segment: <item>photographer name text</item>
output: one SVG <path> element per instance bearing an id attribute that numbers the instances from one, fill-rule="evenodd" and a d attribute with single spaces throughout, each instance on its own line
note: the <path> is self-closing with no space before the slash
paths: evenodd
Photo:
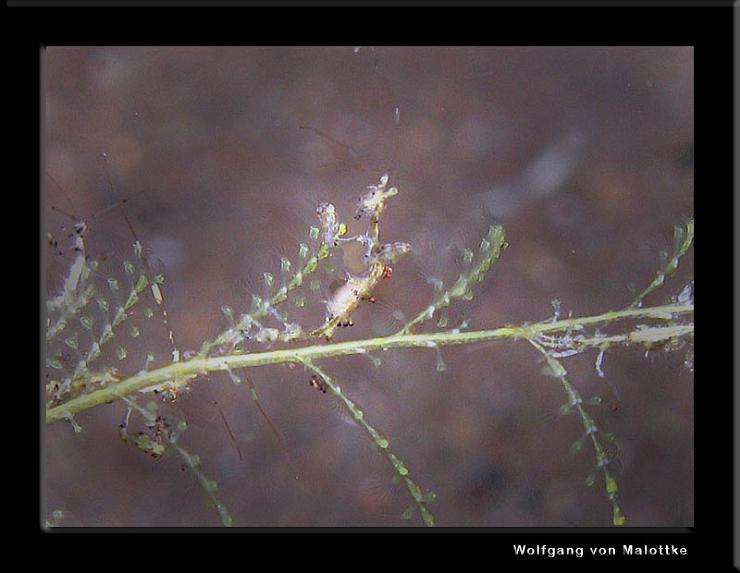
<path id="1" fill-rule="evenodd" d="M 557 547 L 545 545 L 513 545 L 514 554 L 518 556 L 543 556 L 553 558 L 563 556 L 571 556 L 580 558 L 587 554 L 586 547 Z M 626 544 L 621 546 L 621 555 L 630 556 L 685 556 L 688 548 L 675 545 L 636 545 Z M 604 556 L 617 555 L 620 549 L 616 547 L 588 547 L 588 554 L 595 556 Z"/>

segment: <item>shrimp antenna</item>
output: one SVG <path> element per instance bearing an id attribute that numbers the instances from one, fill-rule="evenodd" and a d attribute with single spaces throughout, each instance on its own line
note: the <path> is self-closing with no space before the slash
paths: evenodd
<path id="1" fill-rule="evenodd" d="M 347 144 L 340 141 L 328 134 L 324 132 L 319 129 L 312 126 L 308 126 L 300 125 L 299 129 L 309 130 L 324 138 L 329 141 L 335 145 L 347 150 L 351 154 L 353 159 L 357 159 L 358 155 L 354 148 Z"/>
<path id="2" fill-rule="evenodd" d="M 291 454 L 283 435 L 275 425 L 267 414 L 259 400 L 257 394 L 255 387 L 250 377 L 245 376 L 248 385 L 254 402 L 260 413 L 267 423 L 278 442 L 280 446 L 286 454 L 290 462 L 293 467 L 296 479 L 299 479 L 297 468 L 294 458 Z"/>
<path id="3" fill-rule="evenodd" d="M 211 402 L 217 409 L 226 428 L 231 440 L 234 444 L 237 450 L 239 457 L 240 461 L 243 461 L 243 455 L 241 450 L 239 446 L 224 414 L 222 410 L 216 401 Z"/>
<path id="4" fill-rule="evenodd" d="M 311 131 L 330 142 L 333 145 L 341 150 L 345 155 L 336 165 L 345 165 L 351 169 L 361 172 L 367 171 L 366 167 L 360 163 L 358 152 L 351 146 L 339 140 L 317 128 L 310 126 L 300 125 L 299 129 L 307 130 Z M 336 153 L 334 154 L 337 156 L 340 154 Z"/>
<path id="5" fill-rule="evenodd" d="M 73 210 L 76 210 L 76 207 L 74 203 L 64 187 L 55 179 L 47 169 L 46 172 L 47 177 L 51 180 L 62 193 L 62 194 Z M 65 212 L 58 208 L 51 206 L 52 209 L 57 211 L 63 214 L 76 220 L 77 218 Z"/>

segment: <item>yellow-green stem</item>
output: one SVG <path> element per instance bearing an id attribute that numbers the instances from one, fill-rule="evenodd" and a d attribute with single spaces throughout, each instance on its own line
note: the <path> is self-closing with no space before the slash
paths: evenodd
<path id="1" fill-rule="evenodd" d="M 667 305 L 656 307 L 612 311 L 599 315 L 519 326 L 506 326 L 491 330 L 459 332 L 454 330 L 424 334 L 406 334 L 329 344 L 243 354 L 236 354 L 213 357 L 198 357 L 146 372 L 142 372 L 89 393 L 82 394 L 64 403 L 47 409 L 46 414 L 47 423 L 55 422 L 102 404 L 109 403 L 122 397 L 167 382 L 181 382 L 210 372 L 231 370 L 272 364 L 306 362 L 396 348 L 431 348 L 438 346 L 459 345 L 510 339 L 519 340 L 532 340 L 540 334 L 569 330 L 575 327 L 607 323 L 619 320 L 638 319 L 670 320 L 677 316 L 693 314 L 693 305 Z M 678 331 L 674 324 L 649 329 L 649 342 L 656 342 L 693 334 L 693 325 L 684 325 Z M 632 330 L 626 336 L 626 343 L 645 343 L 645 335 L 639 330 Z"/>

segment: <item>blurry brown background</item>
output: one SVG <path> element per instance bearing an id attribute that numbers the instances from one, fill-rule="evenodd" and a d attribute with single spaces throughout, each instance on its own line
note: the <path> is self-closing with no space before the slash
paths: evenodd
<path id="1" fill-rule="evenodd" d="M 400 193 L 390 201 L 382 225 L 383 238 L 411 242 L 415 255 L 398 263 L 377 293 L 380 304 L 357 311 L 355 327 L 338 332 L 337 341 L 397 331 L 394 310 L 412 316 L 432 300 L 431 276 L 455 281 L 461 246 L 475 246 L 491 221 L 504 223 L 510 245 L 472 302 L 456 305 L 449 326 L 468 318 L 474 330 L 548 318 L 556 297 L 564 314 L 585 315 L 623 307 L 655 276 L 661 250 L 671 250 L 673 226 L 693 214 L 693 50 L 689 48 L 339 48 L 49 48 L 46 52 L 46 171 L 65 189 L 66 198 L 47 177 L 48 202 L 87 217 L 116 200 L 133 195 L 127 210 L 139 236 L 165 269 L 167 307 L 180 350 L 193 349 L 225 327 L 221 304 L 244 312 L 264 270 L 279 274 L 280 255 L 297 260 L 298 241 L 305 240 L 318 201 L 332 201 L 350 224 L 355 198 L 387 170 Z M 556 415 L 566 397 L 557 382 L 540 374 L 540 358 L 527 344 L 510 342 L 481 348 L 443 349 L 446 371 L 437 373 L 435 351 L 401 350 L 383 355 L 380 369 L 364 357 L 343 358 L 323 365 L 364 408 L 422 487 L 435 490 L 438 525 L 471 526 L 609 526 L 612 514 L 600 478 L 592 489 L 582 484 L 596 462 L 590 448 L 574 456 L 568 449 L 583 430 L 577 418 Z M 399 517 L 410 503 L 388 465 L 330 398 L 309 388 L 309 376 L 297 368 L 268 367 L 251 372 L 266 409 L 287 439 L 292 465 L 252 403 L 248 390 L 218 376 L 197 383 L 176 405 L 191 423 L 182 444 L 198 453 L 238 526 L 419 525 Z M 625 349 L 606 353 L 603 380 L 595 376 L 595 352 L 564 361 L 583 396 L 621 397 L 621 409 L 592 408 L 598 424 L 617 435 L 622 464 L 620 500 L 632 526 L 689 526 L 693 524 L 693 376 L 683 365 L 685 351 L 668 354 Z M 45 429 L 43 511 L 65 510 L 65 525 L 108 526 L 219 525 L 219 520 L 199 486 L 174 456 L 154 461 L 117 439 L 117 427 L 126 409 L 118 403 L 80 415 L 81 435 L 62 422 Z M 115 211 L 91 221 L 90 250 L 125 251 L 130 241 Z M 694 276 L 691 252 L 673 280 L 646 302 L 658 305 Z M 212 401 L 220 404 L 245 455 L 241 462 Z M 165 333 L 141 336 L 160 357 L 169 351 Z M 50 255 L 47 279 L 56 285 L 64 267 Z M 121 368 L 134 373 L 144 365 L 132 359 Z M 46 215 L 47 227 L 64 223 Z"/>

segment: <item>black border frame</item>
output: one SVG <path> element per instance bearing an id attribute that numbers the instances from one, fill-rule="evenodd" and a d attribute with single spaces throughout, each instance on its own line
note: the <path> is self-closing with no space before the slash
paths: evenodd
<path id="1" fill-rule="evenodd" d="M 652 566 L 700 565 L 706 560 L 716 560 L 721 567 L 732 566 L 733 457 L 726 452 L 732 449 L 733 389 L 725 381 L 732 375 L 733 333 L 727 316 L 728 300 L 732 300 L 733 277 L 726 275 L 733 252 L 732 140 L 733 96 L 733 9 L 729 2 L 715 7 L 682 6 L 664 7 L 480 7 L 453 8 L 427 4 L 427 8 L 316 7 L 312 8 L 258 7 L 222 9 L 197 7 L 193 2 L 177 11 L 160 8 L 124 9 L 96 1 L 97 8 L 56 8 L 20 7 L 43 2 L 17 2 L 8 12 L 6 44 L 12 50 L 9 92 L 12 98 L 11 114 L 24 118 L 11 133 L 13 156 L 24 160 L 9 162 L 19 181 L 27 181 L 33 173 L 40 191 L 42 57 L 44 46 L 112 44 L 165 45 L 392 44 L 499 45 L 694 45 L 696 65 L 696 135 L 700 142 L 698 155 L 699 199 L 700 250 L 716 257 L 711 273 L 703 262 L 698 267 L 700 274 L 701 325 L 711 322 L 712 344 L 699 342 L 699 382 L 696 386 L 695 528 L 685 529 L 501 528 L 376 530 L 360 528 L 245 530 L 250 532 L 313 533 L 453 533 L 466 550 L 484 550 L 492 567 L 509 564 L 611 565 Z M 560 558 L 514 557 L 510 545 L 517 543 L 576 546 L 643 545 L 673 544 L 688 547 L 687 557 Z M 31 529 L 42 534 L 45 545 L 52 540 L 70 543 L 69 532 L 102 532 L 95 529 L 57 530 L 50 536 L 39 526 L 40 504 Z M 311 555 L 330 560 L 334 552 L 320 550 L 325 542 L 309 538 Z M 14 196 L 29 197 L 40 214 L 40 194 L 14 188 Z M 170 532 L 178 529 L 110 529 L 104 532 Z M 21 388 L 29 388 L 41 411 L 38 389 L 23 381 Z M 22 466 L 40 473 L 39 457 L 32 457 L 31 463 Z M 40 485 L 32 479 L 28 483 L 38 485 L 29 499 L 37 497 Z M 707 365 L 718 367 L 714 376 L 709 374 Z M 194 528 L 186 532 L 212 532 L 207 529 Z"/>

